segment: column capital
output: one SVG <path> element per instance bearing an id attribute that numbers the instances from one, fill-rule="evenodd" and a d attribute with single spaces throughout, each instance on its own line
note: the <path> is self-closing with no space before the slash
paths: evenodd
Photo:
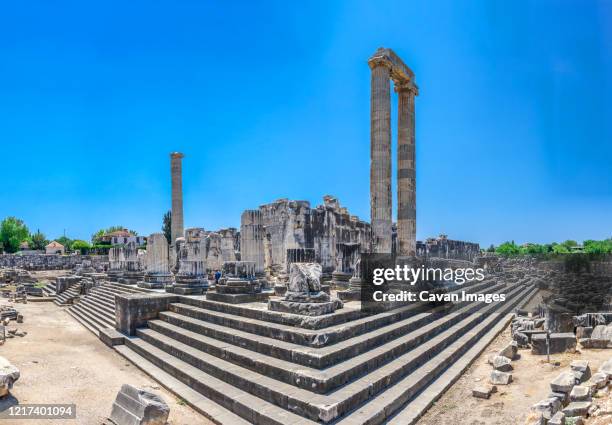
<path id="1" fill-rule="evenodd" d="M 374 56 L 368 60 L 368 64 L 371 70 L 372 69 L 379 67 L 385 67 L 391 70 L 393 66 L 392 62 L 386 57 L 384 56 Z"/>
<path id="2" fill-rule="evenodd" d="M 415 96 L 418 96 L 419 92 L 418 87 L 413 81 L 408 80 L 405 80 L 401 81 L 394 81 L 394 91 L 398 93 L 403 93 L 408 92 Z"/>
<path id="3" fill-rule="evenodd" d="M 171 152 L 170 155 L 171 159 L 179 159 L 184 158 L 184 154 L 180 152 Z"/>

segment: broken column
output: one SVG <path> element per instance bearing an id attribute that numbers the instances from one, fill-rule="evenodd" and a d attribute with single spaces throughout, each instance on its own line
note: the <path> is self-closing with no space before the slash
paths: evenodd
<path id="1" fill-rule="evenodd" d="M 255 263 L 250 261 L 233 261 L 229 262 L 225 262 L 222 267 L 222 276 L 216 288 L 216 292 L 207 292 L 207 300 L 230 303 L 232 304 L 249 302 L 266 301 L 268 297 L 269 293 L 262 292 L 262 287 L 261 282 L 255 277 Z"/>
<path id="2" fill-rule="evenodd" d="M 174 245 L 176 238 L 183 236 L 183 207 L 182 184 L 182 158 L 185 156 L 179 152 L 173 152 L 170 154 L 171 162 L 171 186 L 172 205 L 171 216 L 171 245 Z"/>
<path id="3" fill-rule="evenodd" d="M 182 295 L 199 295 L 208 289 L 208 283 L 206 261 L 206 248 L 205 231 L 201 228 L 190 228 L 185 230 L 185 241 L 182 243 L 178 252 L 179 270 L 175 277 L 176 282 L 173 288 L 173 292 Z"/>
<path id="4" fill-rule="evenodd" d="M 368 61 L 371 71 L 371 157 L 370 180 L 371 210 L 371 219 L 374 248 L 375 252 L 384 253 L 391 253 L 392 230 L 391 157 L 391 136 L 390 117 L 391 111 L 390 88 L 391 66 L 385 55 L 378 55 L 379 51 Z"/>
<path id="5" fill-rule="evenodd" d="M 15 381 L 19 379 L 20 375 L 20 371 L 5 358 L 0 356 L 0 397 L 3 397 L 9 394 L 9 392 L 13 385 Z"/>
<path id="6" fill-rule="evenodd" d="M 146 265 L 146 271 L 144 275 L 144 281 L 138 282 L 139 287 L 154 289 L 152 288 L 162 289 L 168 284 L 172 283 L 173 277 L 169 270 L 168 253 L 168 244 L 164 233 L 152 233 L 147 240 Z"/>
<path id="7" fill-rule="evenodd" d="M 123 276 L 124 268 L 125 257 L 123 247 L 119 246 L 114 246 L 109 249 L 109 269 L 107 273 L 109 280 L 116 281 Z"/>
<path id="8" fill-rule="evenodd" d="M 139 256 L 139 249 L 135 242 L 131 241 L 125 246 L 123 250 L 125 257 L 125 262 L 124 260 L 125 267 L 122 278 L 118 281 L 125 284 L 135 284 L 143 279 L 144 274 L 142 267 L 141 259 Z"/>
<path id="9" fill-rule="evenodd" d="M 253 261 L 255 265 L 255 273 L 259 275 L 264 273 L 264 229 L 261 220 L 261 214 L 259 210 L 245 210 L 241 215 L 240 238 L 241 261 Z"/>
<path id="10" fill-rule="evenodd" d="M 159 396 L 151 392 L 137 388 L 128 384 L 124 384 L 119 391 L 113 404 L 110 419 L 115 425 L 166 425 L 169 414 L 169 408 L 166 402 Z"/>
<path id="11" fill-rule="evenodd" d="M 342 302 L 337 299 L 332 299 L 329 294 L 322 291 L 320 280 L 322 269 L 320 265 L 316 263 L 291 263 L 289 283 L 284 300 L 270 300 L 268 303 L 269 310 L 311 316 L 316 316 L 333 313 L 337 309 L 342 307 Z"/>

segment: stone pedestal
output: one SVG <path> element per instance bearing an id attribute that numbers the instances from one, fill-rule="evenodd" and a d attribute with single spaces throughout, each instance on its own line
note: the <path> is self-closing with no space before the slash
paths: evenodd
<path id="1" fill-rule="evenodd" d="M 290 270 L 290 279 L 285 298 L 282 300 L 270 300 L 267 305 L 270 310 L 288 313 L 311 316 L 318 316 L 332 313 L 337 309 L 342 307 L 342 302 L 337 299 L 333 299 L 326 293 L 321 290 L 320 278 L 321 276 L 321 265 L 314 263 L 292 263 Z"/>
<path id="2" fill-rule="evenodd" d="M 175 285 L 171 288 L 171 292 L 182 295 L 200 295 L 208 289 L 208 282 L 206 266 L 206 243 L 204 229 L 198 228 L 191 228 L 185 230 L 185 241 L 181 245 L 178 252 L 179 266 L 179 270 L 175 277 Z"/>
<path id="3" fill-rule="evenodd" d="M 222 276 L 219 283 L 216 287 L 216 291 L 207 293 L 207 300 L 230 303 L 233 304 L 249 302 L 266 301 L 270 293 L 263 293 L 261 284 L 255 277 L 255 273 L 256 263 L 252 261 L 234 261 L 224 263 L 222 269 Z"/>

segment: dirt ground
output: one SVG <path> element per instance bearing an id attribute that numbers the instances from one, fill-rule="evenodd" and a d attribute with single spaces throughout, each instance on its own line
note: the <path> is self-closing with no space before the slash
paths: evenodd
<path id="1" fill-rule="evenodd" d="M 509 327 L 500 334 L 466 372 L 436 403 L 419 421 L 418 425 L 522 425 L 529 413 L 532 405 L 545 398 L 550 392 L 549 383 L 563 371 L 568 371 L 570 362 L 577 359 L 589 360 L 593 374 L 605 360 L 612 358 L 612 350 L 586 350 L 572 354 L 567 353 L 551 355 L 551 361 L 559 361 L 561 366 L 555 367 L 546 363 L 546 356 L 535 356 L 530 354 L 530 349 L 519 349 L 520 358 L 513 362 L 513 382 L 507 386 L 497 386 L 498 390 L 488 400 L 473 398 L 472 389 L 479 385 L 488 383 L 488 378 L 492 368 L 487 363 L 487 357 L 492 353 L 496 353 L 512 340 Z M 612 416 L 594 419 L 587 421 L 587 425 L 612 425 Z M 603 400 L 597 400 L 598 405 Z"/>
<path id="2" fill-rule="evenodd" d="M 24 324 L 18 324 L 12 320 L 8 328 L 14 327 L 28 332 L 26 336 L 9 339 L 0 348 L 0 355 L 6 358 L 20 370 L 21 376 L 11 391 L 12 395 L 0 400 L 0 412 L 16 403 L 76 403 L 77 418 L 72 420 L 0 420 L 3 425 L 43 424 L 47 425 L 66 424 L 99 425 L 110 413 L 112 404 L 121 385 L 127 383 L 150 390 L 162 396 L 170 407 L 169 425 L 207 425 L 212 423 L 190 408 L 129 362 L 103 343 L 68 314 L 51 302 L 31 302 L 27 304 L 14 304 L 19 312 L 24 315 Z M 0 305 L 11 304 L 5 299 L 0 299 Z"/>

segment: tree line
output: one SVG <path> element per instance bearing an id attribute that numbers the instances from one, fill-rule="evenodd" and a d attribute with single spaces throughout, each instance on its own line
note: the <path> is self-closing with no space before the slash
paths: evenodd
<path id="1" fill-rule="evenodd" d="M 496 253 L 502 255 L 515 255 L 538 254 L 561 254 L 576 253 L 599 254 L 608 254 L 612 253 L 612 238 L 601 240 L 584 240 L 581 246 L 577 241 L 571 240 L 567 240 L 561 243 L 553 242 L 548 244 L 526 243 L 519 246 L 513 241 L 508 241 L 503 243 L 498 246 L 491 245 L 486 251 Z"/>

